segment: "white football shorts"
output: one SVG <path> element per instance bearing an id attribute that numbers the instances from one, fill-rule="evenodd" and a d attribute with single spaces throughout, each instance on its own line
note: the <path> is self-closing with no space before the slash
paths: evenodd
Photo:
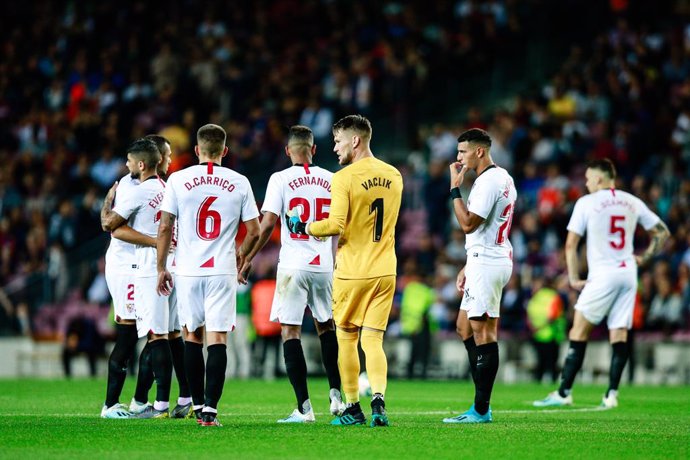
<path id="1" fill-rule="evenodd" d="M 500 304 L 502 292 L 512 273 L 512 265 L 488 265 L 479 263 L 475 261 L 468 261 L 465 270 L 465 274 L 464 295 L 460 306 L 461 310 L 466 310 L 469 318 L 474 318 L 486 315 L 492 318 L 496 318 L 500 317 Z"/>
<path id="2" fill-rule="evenodd" d="M 276 278 L 276 289 L 272 305 L 270 316 L 271 321 L 289 325 L 302 325 L 305 308 L 310 308 L 312 315 L 318 322 L 323 323 L 332 318 L 332 273 L 314 272 L 291 269 L 279 269 Z"/>
<path id="3" fill-rule="evenodd" d="M 134 273 L 129 274 L 117 273 L 113 273 L 106 265 L 105 276 L 107 285 L 112 299 L 116 321 L 125 320 L 136 320 L 135 297 L 135 277 Z"/>
<path id="4" fill-rule="evenodd" d="M 207 331 L 222 332 L 232 331 L 235 327 L 236 317 L 236 307 L 237 275 L 227 275 L 213 275 L 196 277 L 179 275 L 175 275 L 175 279 L 179 311 L 180 325 L 185 326 L 190 333 L 204 325 Z"/>
<path id="5" fill-rule="evenodd" d="M 171 330 L 170 326 L 171 310 L 170 303 L 168 297 L 159 295 L 156 290 L 157 286 L 157 276 L 151 276 L 147 277 L 136 277 L 135 282 L 136 314 L 138 337 L 146 337 L 149 333 L 160 334 L 168 334 Z M 176 312 L 173 313 L 177 316 Z"/>
<path id="6" fill-rule="evenodd" d="M 593 324 L 598 324 L 607 316 L 607 325 L 609 329 L 617 329 L 621 328 L 630 329 L 632 324 L 637 286 L 637 275 L 635 271 L 627 270 L 617 273 L 613 270 L 604 276 L 597 276 L 589 278 L 578 298 L 575 309 L 581 312 L 587 321 Z"/>

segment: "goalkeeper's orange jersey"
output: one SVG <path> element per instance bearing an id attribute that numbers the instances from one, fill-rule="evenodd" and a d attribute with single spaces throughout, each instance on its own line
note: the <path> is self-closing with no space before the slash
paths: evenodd
<path id="1" fill-rule="evenodd" d="M 361 279 L 396 275 L 395 232 L 401 201 L 403 186 L 402 176 L 397 169 L 382 161 L 373 157 L 368 157 L 357 161 L 334 174 L 332 180 L 332 198 L 329 218 L 309 224 L 309 233 L 315 236 L 340 235 L 336 257 L 334 277 L 346 279 Z"/>

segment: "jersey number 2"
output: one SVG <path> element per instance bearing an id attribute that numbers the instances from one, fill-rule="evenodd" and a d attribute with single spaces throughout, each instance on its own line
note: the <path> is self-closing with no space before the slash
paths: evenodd
<path id="1" fill-rule="evenodd" d="M 291 210 L 298 206 L 301 208 L 300 219 L 303 222 L 308 222 L 311 214 L 311 207 L 310 202 L 308 199 L 301 197 L 295 197 L 290 200 L 288 207 Z M 331 202 L 331 198 L 316 198 L 314 204 L 314 221 L 317 221 L 325 219 L 329 217 L 329 211 L 324 209 L 324 207 L 330 207 Z M 292 240 L 302 240 L 306 241 L 310 239 L 309 235 L 305 235 L 290 233 L 289 234 Z"/>
<path id="2" fill-rule="evenodd" d="M 496 245 L 502 245 L 505 241 L 509 234 L 511 229 L 513 214 L 513 205 L 512 203 L 505 207 L 500 217 L 507 219 L 500 225 L 496 240 Z"/>
<path id="3" fill-rule="evenodd" d="M 614 249 L 618 250 L 622 250 L 625 245 L 625 227 L 621 226 L 625 223 L 625 216 L 611 216 L 610 225 L 610 235 L 619 235 L 619 241 L 609 241 L 610 246 Z"/>
<path id="4" fill-rule="evenodd" d="M 219 212 L 210 209 L 211 205 L 219 198 L 215 196 L 207 196 L 201 204 L 197 212 L 197 223 L 196 232 L 200 239 L 208 241 L 216 239 L 220 235 L 221 227 L 221 216 Z"/>

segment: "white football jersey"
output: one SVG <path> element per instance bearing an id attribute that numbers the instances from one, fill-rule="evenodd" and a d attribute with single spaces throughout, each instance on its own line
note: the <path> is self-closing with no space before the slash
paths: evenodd
<path id="1" fill-rule="evenodd" d="M 165 182 L 157 176 L 152 176 L 136 187 L 130 189 L 125 197 L 116 204 L 112 211 L 129 220 L 131 228 L 143 234 L 156 239 L 161 215 L 161 207 L 165 190 Z M 136 272 L 137 276 L 153 276 L 157 274 L 156 248 L 136 245 L 135 250 L 135 257 L 137 268 Z"/>
<path id="2" fill-rule="evenodd" d="M 257 218 L 259 214 L 250 183 L 246 177 L 230 169 L 210 163 L 203 163 L 175 172 L 169 177 L 161 210 L 177 216 L 178 234 L 177 249 L 175 253 L 175 270 L 177 275 L 190 276 L 200 276 L 230 274 L 236 275 L 235 239 L 241 220 L 246 221 Z"/>
<path id="3" fill-rule="evenodd" d="M 583 196 L 576 203 L 567 230 L 583 237 L 586 233 L 587 255 L 589 278 L 593 274 L 606 272 L 612 269 L 636 269 L 636 265 L 633 255 L 633 237 L 638 221 L 647 231 L 655 226 L 660 220 L 640 199 L 626 192 L 614 189 L 606 189 Z"/>
<path id="4" fill-rule="evenodd" d="M 299 209 L 301 220 L 306 223 L 327 218 L 329 214 L 331 199 L 331 180 L 333 173 L 320 167 L 305 165 L 295 165 L 282 171 L 274 173 L 270 178 L 267 188 L 264 202 L 261 211 L 270 212 L 279 216 L 281 223 L 281 247 L 278 267 L 316 272 L 333 272 L 333 257 L 331 240 L 320 241 L 311 236 L 290 233 L 284 223 L 285 216 L 288 211 L 295 208 Z"/>
<path id="5" fill-rule="evenodd" d="M 108 271 L 114 274 L 134 274 L 136 262 L 134 245 L 118 239 L 111 236 L 111 240 L 105 256 L 105 260 Z M 115 206 L 127 195 L 129 190 L 136 187 L 140 183 L 138 179 L 133 179 L 129 173 L 118 181 L 118 185 L 112 205 Z"/>
<path id="6" fill-rule="evenodd" d="M 484 222 L 473 232 L 466 235 L 466 249 L 468 262 L 474 258 L 480 259 L 482 264 L 493 264 L 497 265 L 512 264 L 512 247 L 509 237 L 517 194 L 513 179 L 505 169 L 495 166 L 485 170 L 476 178 L 467 201 L 467 207 L 469 211 L 483 218 Z"/>

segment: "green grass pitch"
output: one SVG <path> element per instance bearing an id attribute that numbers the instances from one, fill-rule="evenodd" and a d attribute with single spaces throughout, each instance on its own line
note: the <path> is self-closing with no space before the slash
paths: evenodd
<path id="1" fill-rule="evenodd" d="M 327 383 L 324 379 L 310 379 L 310 391 L 317 418 L 316 423 L 308 425 L 278 425 L 274 421 L 289 414 L 295 406 L 289 381 L 227 381 L 219 408 L 222 427 L 200 427 L 192 420 L 103 420 L 99 416 L 105 389 L 105 380 L 0 380 L 0 458 L 71 458 L 139 458 L 158 459 L 181 458 L 245 458 L 268 459 L 311 458 L 329 459 L 414 458 L 419 460 L 449 458 L 462 459 L 529 458 L 690 459 L 690 387 L 621 387 L 620 408 L 600 411 L 597 407 L 605 388 L 601 386 L 575 386 L 573 408 L 542 410 L 531 408 L 531 401 L 545 396 L 553 387 L 532 384 L 496 385 L 493 397 L 494 424 L 466 426 L 441 424 L 441 419 L 466 409 L 471 402 L 474 388 L 467 382 L 390 381 L 387 393 L 387 408 L 392 426 L 383 428 L 329 426 Z M 121 402 L 128 402 L 133 392 L 133 379 L 128 378 Z"/>

